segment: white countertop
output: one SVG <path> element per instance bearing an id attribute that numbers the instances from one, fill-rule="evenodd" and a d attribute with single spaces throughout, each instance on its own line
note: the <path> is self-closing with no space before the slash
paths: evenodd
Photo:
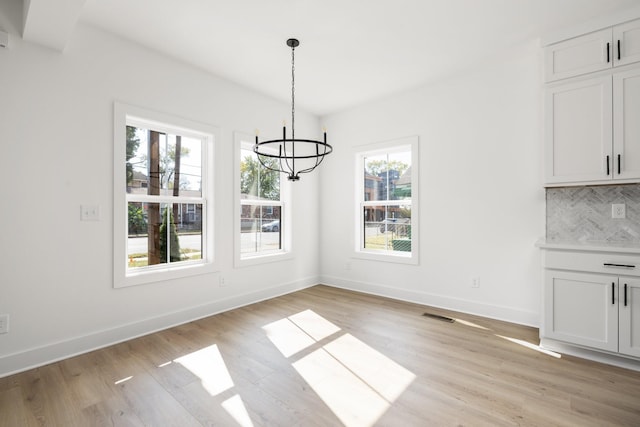
<path id="1" fill-rule="evenodd" d="M 640 243 L 620 242 L 615 243 L 602 241 L 588 241 L 584 242 L 580 241 L 552 242 L 547 241 L 545 238 L 541 238 L 536 242 L 536 246 L 542 249 L 569 250 L 607 252 L 612 252 L 636 254 L 640 254 Z"/>

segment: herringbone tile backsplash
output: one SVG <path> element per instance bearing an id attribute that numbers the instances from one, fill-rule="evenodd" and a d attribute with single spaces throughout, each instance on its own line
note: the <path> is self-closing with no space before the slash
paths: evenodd
<path id="1" fill-rule="evenodd" d="M 546 192 L 546 236 L 548 242 L 598 242 L 621 243 L 640 243 L 640 183 L 631 185 L 622 185 L 583 187 L 548 188 Z M 612 205 L 623 202 L 626 206 L 626 219 L 612 219 Z"/>

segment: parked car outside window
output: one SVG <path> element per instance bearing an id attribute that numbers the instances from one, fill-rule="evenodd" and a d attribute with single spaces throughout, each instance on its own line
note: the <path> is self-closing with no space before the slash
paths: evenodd
<path id="1" fill-rule="evenodd" d="M 265 232 L 278 232 L 280 228 L 280 222 L 279 220 L 275 220 L 270 222 L 269 222 L 262 225 L 262 231 Z"/>

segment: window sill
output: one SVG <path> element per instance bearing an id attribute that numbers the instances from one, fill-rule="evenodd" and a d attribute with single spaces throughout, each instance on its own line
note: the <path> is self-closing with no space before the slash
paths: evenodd
<path id="1" fill-rule="evenodd" d="M 122 288 L 126 287 L 153 283 L 177 279 L 199 275 L 214 273 L 216 270 L 214 263 L 202 263 L 198 264 L 193 264 L 182 266 L 175 266 L 144 271 L 132 272 L 114 281 L 114 288 Z"/>
<path id="2" fill-rule="evenodd" d="M 283 261 L 293 259 L 293 256 L 291 252 L 286 252 L 282 251 L 284 252 L 279 252 L 270 254 L 262 255 L 249 256 L 242 258 L 236 258 L 235 263 L 235 267 L 238 268 L 269 263 Z"/>
<path id="3" fill-rule="evenodd" d="M 404 252 L 386 253 L 381 253 L 377 251 L 370 251 L 360 250 L 353 253 L 353 258 L 366 260 L 377 261 L 401 264 L 415 265 L 419 265 L 419 259 L 417 253 Z"/>

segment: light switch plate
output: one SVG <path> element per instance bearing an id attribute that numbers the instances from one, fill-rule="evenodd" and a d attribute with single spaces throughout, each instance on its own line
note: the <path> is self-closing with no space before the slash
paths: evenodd
<path id="1" fill-rule="evenodd" d="M 0 48 L 8 48 L 9 46 L 9 37 L 8 33 L 0 29 Z"/>
<path id="2" fill-rule="evenodd" d="M 0 316 L 0 334 L 4 334 L 9 332 L 9 315 L 7 314 L 3 314 L 1 315 Z"/>

